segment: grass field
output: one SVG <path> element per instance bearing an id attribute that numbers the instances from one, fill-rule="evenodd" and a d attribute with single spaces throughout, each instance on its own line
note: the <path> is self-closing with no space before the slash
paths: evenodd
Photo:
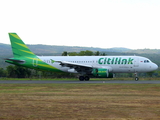
<path id="1" fill-rule="evenodd" d="M 109 119 L 127 120 L 146 119 L 150 120 L 151 119 L 155 119 L 160 120 L 160 84 L 0 84 L 0 119 L 15 120 L 27 119 L 28 120 L 38 120 L 55 119 L 59 120 L 80 119 L 90 120 Z"/>
<path id="2" fill-rule="evenodd" d="M 48 80 L 46 81 L 51 80 L 52 81 L 57 80 L 55 81 L 60 80 L 71 80 L 75 81 L 75 80 L 79 81 L 79 78 L 10 78 L 4 77 L 6 78 L 0 78 L 0 80 Z M 128 80 L 126 81 L 131 80 L 132 81 L 136 79 L 133 77 L 116 77 L 114 78 L 93 78 L 89 79 L 92 81 L 93 80 L 106 80 L 104 81 L 111 80 Z M 139 77 L 139 80 L 160 80 L 160 78 L 158 77 Z"/>

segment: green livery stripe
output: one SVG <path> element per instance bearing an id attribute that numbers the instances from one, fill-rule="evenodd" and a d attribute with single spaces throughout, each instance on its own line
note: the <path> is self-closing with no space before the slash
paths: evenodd
<path id="1" fill-rule="evenodd" d="M 49 68 L 47 69 L 60 70 L 44 62 L 40 59 L 37 57 L 36 58 L 26 57 L 28 59 L 30 60 L 28 61 L 32 60 L 33 61 L 34 60 L 38 62 L 37 65 L 38 68 L 41 68 L 42 66 L 42 69 L 47 68 L 45 69 Z"/>
<path id="2" fill-rule="evenodd" d="M 34 53 L 29 51 L 21 50 L 19 50 L 29 54 L 34 55 Z"/>
<path id="3" fill-rule="evenodd" d="M 19 36 L 15 33 L 10 33 L 8 34 L 15 38 L 21 40 Z"/>
<path id="4" fill-rule="evenodd" d="M 41 66 L 47 68 L 58 69 L 50 65 L 46 64 L 47 65 L 42 64 L 38 64 L 38 66 Z"/>
<path id="5" fill-rule="evenodd" d="M 44 62 L 37 57 L 38 58 L 31 58 L 25 57 L 22 59 L 26 61 L 25 66 L 28 67 L 35 69 L 38 69 L 52 71 L 60 71 L 60 70 Z"/>
<path id="6" fill-rule="evenodd" d="M 20 43 L 15 42 L 15 44 L 17 44 L 23 47 L 28 49 L 29 48 L 25 45 Z"/>
<path id="7" fill-rule="evenodd" d="M 37 57 L 36 58 L 26 57 L 26 58 L 34 60 L 43 61 L 41 60 Z"/>

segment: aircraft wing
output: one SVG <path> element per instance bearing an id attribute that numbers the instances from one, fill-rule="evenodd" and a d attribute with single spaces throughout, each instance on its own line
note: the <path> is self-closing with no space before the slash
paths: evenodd
<path id="1" fill-rule="evenodd" d="M 83 72 L 87 73 L 91 71 L 93 68 L 93 66 L 91 65 L 87 65 L 76 63 L 69 62 L 65 61 L 54 61 L 60 63 L 61 66 L 64 67 L 69 67 L 70 69 L 74 69 L 79 73 Z"/>
<path id="2" fill-rule="evenodd" d="M 54 61 L 60 63 L 60 65 L 67 67 L 72 67 L 70 68 L 78 67 L 91 68 L 93 67 L 91 65 L 87 65 L 75 63 L 64 61 Z"/>

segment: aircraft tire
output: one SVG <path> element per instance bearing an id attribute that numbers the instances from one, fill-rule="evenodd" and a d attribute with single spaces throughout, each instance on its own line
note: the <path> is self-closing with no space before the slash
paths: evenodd
<path id="1" fill-rule="evenodd" d="M 90 77 L 89 76 L 85 76 L 85 81 L 89 81 L 90 79 Z"/>
<path id="2" fill-rule="evenodd" d="M 138 81 L 140 79 L 137 77 L 135 77 L 135 81 Z"/>
<path id="3" fill-rule="evenodd" d="M 82 81 L 86 80 L 85 79 L 85 77 L 83 76 L 79 76 L 79 80 Z"/>

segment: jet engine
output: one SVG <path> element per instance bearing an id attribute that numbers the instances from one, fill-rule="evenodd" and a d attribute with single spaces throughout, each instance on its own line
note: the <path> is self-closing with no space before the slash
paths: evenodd
<path id="1" fill-rule="evenodd" d="M 113 78 L 114 76 L 114 74 L 113 73 L 109 73 L 109 70 L 108 69 L 100 68 L 96 68 L 94 69 L 93 69 L 92 73 L 94 77 L 105 78 Z"/>

